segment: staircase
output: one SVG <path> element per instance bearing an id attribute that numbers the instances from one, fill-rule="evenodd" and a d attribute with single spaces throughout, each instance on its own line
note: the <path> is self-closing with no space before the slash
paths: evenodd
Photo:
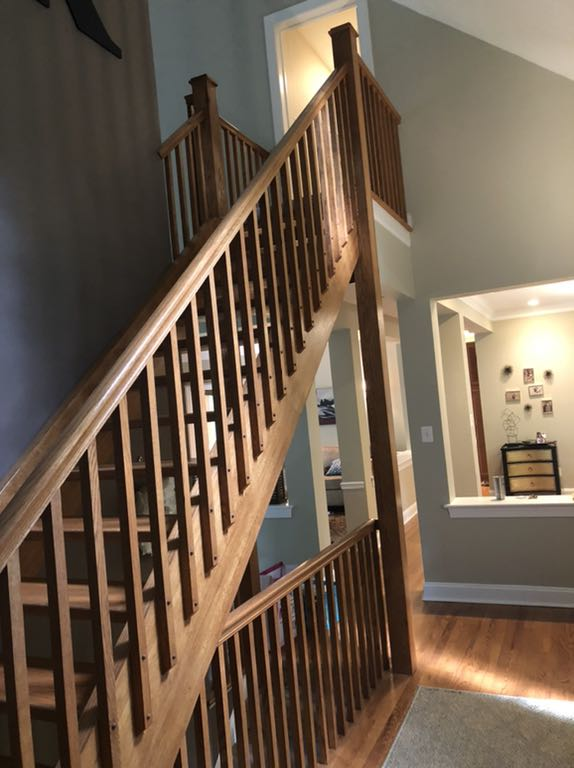
<path id="1" fill-rule="evenodd" d="M 392 670 L 411 673 L 413 662 L 404 577 L 404 547 L 393 436 L 389 418 L 380 290 L 372 214 L 372 196 L 404 224 L 405 213 L 396 113 L 358 56 L 354 31 L 347 24 L 332 31 L 336 69 L 270 155 L 217 115 L 214 83 L 205 77 L 193 79 L 188 120 L 159 150 L 165 169 L 174 264 L 150 302 L 54 418 L 0 490 L 0 595 L 3 683 L 1 688 L 0 765 L 126 766 L 186 765 L 185 735 L 251 553 L 271 494 L 347 288 L 354 274 L 358 300 L 381 539 L 369 557 L 371 563 L 382 552 L 385 608 L 369 603 L 383 625 L 377 647 L 369 645 L 373 666 L 384 651 L 388 631 Z M 253 753 L 254 766 L 267 764 Z"/>

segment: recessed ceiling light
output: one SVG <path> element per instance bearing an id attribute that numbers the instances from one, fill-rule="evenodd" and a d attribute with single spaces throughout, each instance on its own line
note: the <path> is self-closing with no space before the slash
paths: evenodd
<path id="1" fill-rule="evenodd" d="M 540 300 L 537 298 L 533 298 L 529 300 L 528 300 L 527 304 L 531 307 L 535 307 L 539 305 L 540 304 Z"/>

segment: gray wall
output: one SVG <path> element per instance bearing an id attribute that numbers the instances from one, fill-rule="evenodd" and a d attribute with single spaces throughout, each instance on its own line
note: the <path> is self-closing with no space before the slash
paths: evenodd
<path id="1" fill-rule="evenodd" d="M 160 142 L 147 4 L 144 0 L 119 3 L 115 0 L 100 0 L 97 5 L 113 39 L 123 48 L 124 60 L 116 59 L 77 31 L 65 3 L 55 1 L 48 10 L 34 0 L 5 0 L 0 5 L 0 101 L 2 111 L 0 137 L 0 478 L 4 475 L 83 374 L 121 330 L 148 295 L 169 261 L 162 169 L 155 152 Z"/>

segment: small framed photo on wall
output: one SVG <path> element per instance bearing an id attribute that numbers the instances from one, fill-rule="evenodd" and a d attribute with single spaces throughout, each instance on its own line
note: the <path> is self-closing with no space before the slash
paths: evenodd
<path id="1" fill-rule="evenodd" d="M 551 399 L 541 400 L 542 412 L 543 416 L 553 416 L 553 402 Z"/>
<path id="2" fill-rule="evenodd" d="M 534 384 L 535 378 L 534 373 L 534 369 L 532 368 L 524 368 L 523 371 L 523 380 L 524 384 Z"/>
<path id="3" fill-rule="evenodd" d="M 505 393 L 505 402 L 508 404 L 516 403 L 520 403 L 521 397 L 520 390 L 507 390 Z"/>
<path id="4" fill-rule="evenodd" d="M 529 397 L 531 398 L 544 397 L 544 389 L 543 385 L 539 384 L 535 384 L 528 387 Z"/>

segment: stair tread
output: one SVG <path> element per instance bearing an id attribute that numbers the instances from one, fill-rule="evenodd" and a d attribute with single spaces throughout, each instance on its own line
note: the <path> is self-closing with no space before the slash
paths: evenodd
<path id="1" fill-rule="evenodd" d="M 56 709 L 53 670 L 37 667 L 28 667 L 28 675 L 30 703 L 32 709 L 41 712 L 54 713 Z M 75 672 L 75 679 L 78 708 L 82 707 L 85 703 L 93 688 L 94 676 L 86 672 Z M 4 666 L 0 665 L 1 672 L 0 679 L 0 705 L 6 705 L 6 694 L 4 672 Z"/>
<path id="2" fill-rule="evenodd" d="M 45 609 L 49 608 L 47 586 L 45 582 L 26 581 L 21 583 L 21 594 L 23 605 L 28 608 Z M 90 604 L 89 587 L 85 584 L 68 584 L 68 597 L 71 609 L 78 611 L 90 611 Z M 110 609 L 112 613 L 125 613 L 127 609 L 125 590 L 122 586 L 108 585 L 108 592 Z"/>

